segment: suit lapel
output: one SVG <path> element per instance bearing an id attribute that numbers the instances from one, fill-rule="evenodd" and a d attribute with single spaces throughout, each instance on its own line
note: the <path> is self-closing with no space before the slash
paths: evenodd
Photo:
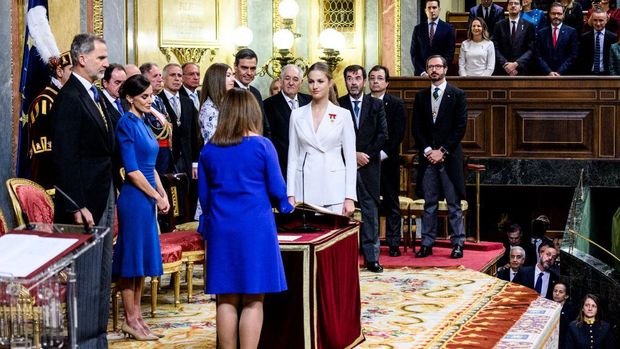
<path id="1" fill-rule="evenodd" d="M 279 93 L 276 98 L 276 102 L 277 104 L 276 108 L 281 115 L 283 120 L 288 124 L 290 117 L 291 111 L 292 111 L 283 94 Z M 298 97 L 298 102 L 299 106 L 297 107 L 301 107 L 301 103 Z"/>
<path id="2" fill-rule="evenodd" d="M 435 124 L 439 124 L 440 120 L 445 118 L 446 110 L 447 106 L 451 104 L 451 101 L 453 97 L 453 92 L 450 86 L 448 85 L 447 85 L 444 91 L 438 111 L 437 118 L 435 122 Z"/>
<path id="3" fill-rule="evenodd" d="M 98 108 L 95 101 L 91 98 L 89 93 L 82 84 L 76 77 L 75 82 L 78 89 L 81 89 L 82 93 L 79 93 L 80 99 L 88 113 L 89 117 L 93 120 L 100 130 L 106 137 L 108 140 L 110 129 L 106 130 L 106 126 L 104 122 L 105 112 L 100 102 L 99 106 L 101 109 Z M 97 89 L 99 94 L 100 98 L 105 98 L 102 93 L 99 89 Z M 112 127 L 108 121 L 108 128 Z"/>
<path id="4" fill-rule="evenodd" d="M 321 130 L 321 124 L 319 124 L 319 127 L 315 133 L 314 129 L 312 115 L 312 111 L 311 107 L 307 107 L 304 111 L 301 118 L 302 128 L 306 134 L 308 139 L 310 139 L 313 145 L 318 149 L 324 151 L 321 140 L 320 141 L 319 133 Z"/>
<path id="5" fill-rule="evenodd" d="M 371 106 L 372 98 L 370 95 L 364 95 L 364 97 L 361 104 L 362 104 L 360 112 L 359 129 L 362 129 L 364 125 L 367 121 L 368 118 L 369 120 L 369 115 Z"/>
<path id="6" fill-rule="evenodd" d="M 173 125 L 175 128 L 177 124 L 178 116 L 176 115 L 176 111 L 172 108 L 171 104 L 164 91 L 163 90 L 160 94 L 160 98 L 161 98 L 165 106 Z"/>

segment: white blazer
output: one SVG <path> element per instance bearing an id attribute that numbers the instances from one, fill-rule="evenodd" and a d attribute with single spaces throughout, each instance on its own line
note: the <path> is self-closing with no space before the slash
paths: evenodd
<path id="1" fill-rule="evenodd" d="M 357 173 L 355 133 L 351 114 L 348 110 L 337 106 L 330 102 L 316 132 L 313 127 L 311 103 L 292 111 L 290 118 L 289 131 L 289 145 L 287 175 L 287 196 L 295 196 L 296 201 L 302 201 L 316 205 L 323 206 L 343 203 L 345 198 L 356 200 L 356 177 Z M 302 185 L 302 176 L 304 181 Z"/>

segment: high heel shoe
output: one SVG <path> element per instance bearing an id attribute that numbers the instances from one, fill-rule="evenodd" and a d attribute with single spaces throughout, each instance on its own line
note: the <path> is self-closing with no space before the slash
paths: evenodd
<path id="1" fill-rule="evenodd" d="M 157 340 L 160 338 L 158 336 L 152 335 L 143 335 L 136 330 L 131 327 L 125 322 L 123 322 L 121 326 L 121 331 L 126 335 L 135 339 L 139 341 L 152 341 Z"/>

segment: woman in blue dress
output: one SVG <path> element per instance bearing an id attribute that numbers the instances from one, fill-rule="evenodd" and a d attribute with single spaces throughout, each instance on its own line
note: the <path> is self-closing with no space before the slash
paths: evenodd
<path id="1" fill-rule="evenodd" d="M 247 90 L 235 88 L 226 93 L 220 109 L 218 126 L 210 142 L 205 145 L 200 155 L 198 177 L 198 188 L 200 203 L 203 209 L 198 230 L 207 242 L 206 267 L 206 294 L 217 294 L 217 308 L 216 315 L 217 331 L 220 348 L 237 348 L 237 334 L 242 348 L 257 348 L 262 326 L 264 293 L 283 292 L 287 287 L 277 236 L 275 221 L 272 211 L 272 201 L 280 212 L 287 213 L 293 210 L 287 199 L 285 183 L 282 176 L 274 146 L 267 138 L 262 137 L 262 114 L 254 96 Z"/>
<path id="2" fill-rule="evenodd" d="M 155 168 L 158 151 L 158 144 L 153 134 L 144 121 L 144 114 L 151 112 L 152 88 L 148 80 L 141 75 L 135 75 L 126 80 L 121 89 L 121 98 L 125 98 L 131 106 L 119 121 L 116 127 L 116 133 L 122 159 L 126 174 L 126 179 L 121 189 L 117 204 L 119 231 L 113 257 L 112 273 L 117 277 L 125 312 L 125 320 L 121 328 L 123 332 L 139 340 L 156 340 L 160 337 L 152 333 L 142 318 L 140 307 L 142 285 L 144 276 L 160 276 L 163 271 L 156 217 L 156 210 L 166 213 L 169 209 L 168 199 Z"/>

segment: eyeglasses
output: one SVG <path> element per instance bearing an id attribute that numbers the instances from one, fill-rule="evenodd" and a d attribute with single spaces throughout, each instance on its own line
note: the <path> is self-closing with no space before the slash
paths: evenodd
<path id="1" fill-rule="evenodd" d="M 445 66 L 443 65 L 428 65 L 427 68 L 427 70 L 439 70 L 445 68 Z"/>

